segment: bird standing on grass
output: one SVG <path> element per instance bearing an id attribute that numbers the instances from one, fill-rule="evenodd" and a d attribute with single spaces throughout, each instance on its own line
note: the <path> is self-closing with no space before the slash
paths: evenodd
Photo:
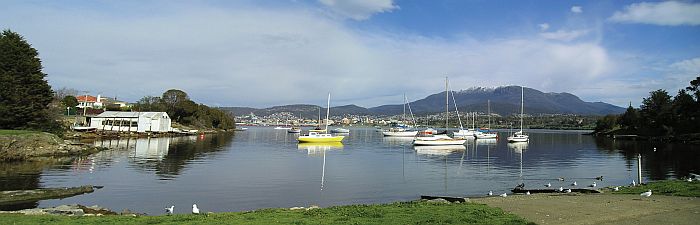
<path id="1" fill-rule="evenodd" d="M 543 186 L 547 187 L 551 187 L 551 183 L 548 183 Z"/>
<path id="2" fill-rule="evenodd" d="M 618 188 L 617 186 L 612 189 L 615 191 L 619 191 L 619 186 Z"/>
<path id="3" fill-rule="evenodd" d="M 526 193 L 526 195 L 530 195 L 531 194 L 528 190 Z"/>
<path id="4" fill-rule="evenodd" d="M 566 193 L 570 193 L 573 191 L 570 189 L 568 189 L 564 192 Z"/>
<path id="5" fill-rule="evenodd" d="M 570 185 L 573 186 L 577 186 L 577 182 L 575 181 Z"/>
<path id="6" fill-rule="evenodd" d="M 596 182 L 594 182 L 589 186 L 592 187 L 596 187 L 597 186 Z"/>
<path id="7" fill-rule="evenodd" d="M 174 206 L 169 206 L 171 207 L 165 208 L 165 211 L 167 215 L 172 215 L 174 211 Z"/>
<path id="8" fill-rule="evenodd" d="M 559 190 L 559 192 L 563 192 L 563 187 L 560 187 Z"/>
<path id="9" fill-rule="evenodd" d="M 652 195 L 652 191 L 650 190 L 646 191 L 648 192 L 644 192 L 639 195 L 645 197 L 650 197 Z"/>
<path id="10" fill-rule="evenodd" d="M 490 190 L 488 193 L 488 196 L 492 196 L 493 194 L 492 190 L 491 192 Z"/>
<path id="11" fill-rule="evenodd" d="M 507 197 L 507 195 L 508 194 L 504 193 L 499 196 L 503 197 Z"/>
<path id="12" fill-rule="evenodd" d="M 631 186 L 636 186 L 636 182 L 633 180 L 632 179 Z"/>
<path id="13" fill-rule="evenodd" d="M 200 212 L 200 211 L 196 204 L 193 204 L 192 207 L 192 213 L 195 214 L 199 214 Z"/>

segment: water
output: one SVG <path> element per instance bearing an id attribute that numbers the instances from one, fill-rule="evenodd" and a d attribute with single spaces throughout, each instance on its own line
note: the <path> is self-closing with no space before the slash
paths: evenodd
<path id="1" fill-rule="evenodd" d="M 370 128 L 354 128 L 341 145 L 301 145 L 296 142 L 297 134 L 289 134 L 283 130 L 253 127 L 235 135 L 214 135 L 167 138 L 105 140 L 95 144 L 116 149 L 62 162 L 0 164 L 0 187 L 4 190 L 44 187 L 61 187 L 85 185 L 101 185 L 105 187 L 93 193 L 57 200 L 49 200 L 3 207 L 9 209 L 36 207 L 48 207 L 64 204 L 100 205 L 119 211 L 125 208 L 154 215 L 162 214 L 166 206 L 175 205 L 175 213 L 188 213 L 194 202 L 204 211 L 239 211 L 263 208 L 318 205 L 323 206 L 415 200 L 421 195 L 482 196 L 490 190 L 497 194 L 507 192 L 520 182 L 531 188 L 544 188 L 543 184 L 551 182 L 553 188 L 566 187 L 574 180 L 584 187 L 592 183 L 597 176 L 604 176 L 604 181 L 596 181 L 599 186 L 626 185 L 636 178 L 636 154 L 642 154 L 644 180 L 657 180 L 686 176 L 690 173 L 700 173 L 700 166 L 696 161 L 700 156 L 700 146 L 600 139 L 585 135 L 581 132 L 532 131 L 529 144 L 517 145 L 505 143 L 506 132 L 500 133 L 501 139 L 493 142 L 470 141 L 466 147 L 450 150 L 412 147 L 410 138 L 387 138 Z M 566 177 L 564 182 L 557 181 L 556 177 Z"/>

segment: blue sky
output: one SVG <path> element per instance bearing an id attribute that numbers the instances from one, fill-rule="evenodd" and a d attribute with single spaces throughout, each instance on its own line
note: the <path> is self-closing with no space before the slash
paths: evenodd
<path id="1" fill-rule="evenodd" d="M 13 30 L 23 35 L 39 52 L 50 83 L 54 88 L 66 87 L 133 101 L 147 95 L 158 95 L 170 88 L 185 90 L 196 101 L 215 106 L 242 106 L 263 107 L 295 103 L 324 104 L 327 91 L 333 93 L 333 105 L 355 104 L 366 107 L 401 103 L 403 93 L 414 100 L 443 90 L 443 77 L 450 76 L 452 89 L 465 89 L 477 86 L 525 85 L 546 92 L 570 92 L 587 101 L 600 101 L 625 106 L 631 101 L 635 106 L 654 89 L 666 89 L 673 95 L 700 74 L 700 3 L 692 1 L 506 1 L 467 0 L 421 1 L 364 0 L 232 1 L 0 1 L 0 28 Z"/>

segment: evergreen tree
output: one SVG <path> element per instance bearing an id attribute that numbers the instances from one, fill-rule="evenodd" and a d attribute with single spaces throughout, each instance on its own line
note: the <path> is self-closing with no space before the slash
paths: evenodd
<path id="1" fill-rule="evenodd" d="M 666 135 L 672 132 L 673 113 L 672 112 L 672 103 L 671 96 L 664 90 L 660 89 L 655 91 L 650 92 L 650 96 L 648 98 L 644 98 L 642 102 L 642 106 L 640 107 L 641 123 L 644 133 L 652 135 Z"/>
<path id="2" fill-rule="evenodd" d="M 41 129 L 49 131 L 53 129 L 57 129 L 57 123 L 52 119 L 48 109 L 48 104 L 52 101 L 53 95 L 51 88 L 45 79 L 46 75 L 42 71 L 41 61 L 38 56 L 38 52 L 20 35 L 9 30 L 4 30 L 0 35 L 0 129 Z"/>
<path id="3" fill-rule="evenodd" d="M 623 129 L 627 129 L 631 131 L 636 131 L 639 125 L 639 115 L 638 110 L 635 109 L 630 105 L 627 109 L 624 114 L 622 114 L 619 118 L 618 123 Z"/>
<path id="4" fill-rule="evenodd" d="M 675 118 L 674 125 L 676 133 L 691 133 L 694 129 L 696 133 L 699 128 L 696 126 L 697 122 L 694 114 L 698 113 L 694 111 L 696 107 L 694 106 L 696 103 L 692 96 L 684 90 L 680 90 L 676 96 L 673 101 L 673 113 Z"/>

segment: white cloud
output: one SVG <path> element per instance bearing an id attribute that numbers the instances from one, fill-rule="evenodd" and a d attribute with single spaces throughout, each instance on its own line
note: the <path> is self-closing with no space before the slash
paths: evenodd
<path id="1" fill-rule="evenodd" d="M 355 20 L 366 20 L 374 14 L 378 13 L 389 12 L 395 9 L 398 9 L 398 6 L 394 5 L 393 0 L 319 0 L 322 4 L 328 7 L 335 12 L 347 17 L 351 18 Z"/>
<path id="2" fill-rule="evenodd" d="M 540 36 L 546 39 L 562 41 L 571 41 L 579 38 L 583 36 L 584 36 L 590 32 L 590 30 L 558 30 L 554 32 L 546 32 L 540 33 Z"/>
<path id="3" fill-rule="evenodd" d="M 570 10 L 571 12 L 576 13 L 582 13 L 583 11 L 581 6 L 572 6 Z"/>
<path id="4" fill-rule="evenodd" d="M 550 27 L 551 26 L 547 23 L 541 23 L 543 24 L 538 24 L 539 27 L 541 31 L 545 31 L 549 29 Z"/>
<path id="5" fill-rule="evenodd" d="M 609 19 L 611 21 L 623 23 L 636 23 L 671 26 L 686 25 L 700 25 L 700 3 L 691 3 L 672 1 L 663 1 L 665 2 L 651 3 L 644 2 L 642 3 L 637 3 L 626 6 L 624 10 L 615 12 Z"/>
<path id="6" fill-rule="evenodd" d="M 325 104 L 325 93 L 332 91 L 334 105 L 349 104 L 372 106 L 402 102 L 401 93 L 408 93 L 411 100 L 443 90 L 442 78 L 448 75 L 454 88 L 459 89 L 475 86 L 497 86 L 507 84 L 520 84 L 546 91 L 563 92 L 591 86 L 611 78 L 615 71 L 616 59 L 610 57 L 606 49 L 594 42 L 561 42 L 535 36 L 486 40 L 463 38 L 451 40 L 400 33 L 372 32 L 347 27 L 342 21 L 330 19 L 312 10 L 264 8 L 241 6 L 225 9 L 187 4 L 181 7 L 159 8 L 159 13 L 153 15 L 149 10 L 124 18 L 101 12 L 54 9 L 49 7 L 28 9 L 16 8 L 0 16 L 7 26 L 23 35 L 39 52 L 51 85 L 55 87 L 70 87 L 134 101 L 145 95 L 158 95 L 170 88 L 182 89 L 191 95 L 194 100 L 212 105 L 256 107 L 296 103 Z M 576 38 L 560 35 L 557 40 Z"/>

